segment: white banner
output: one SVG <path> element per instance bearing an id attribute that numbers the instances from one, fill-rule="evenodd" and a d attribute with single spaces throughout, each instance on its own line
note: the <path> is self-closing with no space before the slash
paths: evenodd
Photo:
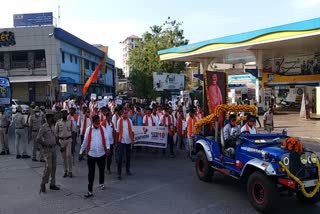
<path id="1" fill-rule="evenodd" d="M 133 126 L 133 130 L 135 139 L 135 146 L 144 146 L 148 147 L 165 148 L 167 147 L 167 138 L 168 132 L 167 127 L 157 126 Z"/>
<path id="2" fill-rule="evenodd" d="M 119 98 L 115 100 L 115 103 L 118 105 L 122 105 L 123 102 L 121 98 L 120 100 Z"/>
<path id="3" fill-rule="evenodd" d="M 93 93 L 92 92 L 90 99 L 92 99 L 96 100 L 97 98 L 97 94 Z"/>
<path id="4" fill-rule="evenodd" d="M 103 99 L 104 100 L 100 100 L 96 103 L 98 103 L 98 107 L 99 109 L 103 107 L 106 107 L 107 105 L 107 100 Z"/>

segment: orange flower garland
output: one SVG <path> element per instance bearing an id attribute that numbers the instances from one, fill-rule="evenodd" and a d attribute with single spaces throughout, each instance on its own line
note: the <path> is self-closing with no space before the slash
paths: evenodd
<path id="1" fill-rule="evenodd" d="M 195 123 L 195 127 L 194 134 L 199 134 L 201 130 L 201 126 L 202 127 L 211 123 L 214 127 L 215 121 L 214 123 L 214 119 L 216 116 L 215 114 L 211 114 L 207 116 L 202 118 Z"/>
<path id="2" fill-rule="evenodd" d="M 194 134 L 199 134 L 202 127 L 211 123 L 214 128 L 215 121 L 215 118 L 220 116 L 222 113 L 227 112 L 236 112 L 234 113 L 241 112 L 251 112 L 254 116 L 256 113 L 256 107 L 253 105 L 235 105 L 221 104 L 223 105 L 218 105 L 213 113 L 197 121 L 195 125 L 195 129 Z M 237 123 L 241 122 L 241 120 L 245 119 L 245 117 L 240 117 L 237 121 Z"/>
<path id="3" fill-rule="evenodd" d="M 235 113 L 242 112 L 250 112 L 254 115 L 256 115 L 256 107 L 253 105 L 235 105 L 221 104 L 223 105 L 218 105 L 215 110 L 214 114 L 216 115 L 220 115 L 224 112 L 237 112 Z"/>
<path id="4" fill-rule="evenodd" d="M 304 151 L 303 146 L 301 142 L 295 138 L 288 138 L 284 140 L 283 141 L 281 147 L 289 150 L 290 151 L 294 151 L 298 153 L 302 153 Z"/>

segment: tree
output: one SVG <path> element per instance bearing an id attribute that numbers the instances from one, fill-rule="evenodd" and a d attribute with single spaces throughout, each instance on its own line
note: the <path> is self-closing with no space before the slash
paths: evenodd
<path id="1" fill-rule="evenodd" d="M 188 40 L 183 36 L 184 32 L 181 28 L 182 22 L 178 22 L 175 20 L 171 20 L 169 16 L 168 19 L 161 25 L 157 25 L 151 26 L 149 31 L 145 32 L 142 36 L 142 39 L 137 48 L 130 50 L 130 57 L 128 63 L 132 70 L 130 74 L 129 80 L 131 83 L 134 94 L 142 98 L 153 98 L 158 95 L 153 88 L 153 72 L 179 73 L 185 69 L 185 63 L 183 62 L 161 61 L 157 53 L 160 50 L 179 46 L 188 44 Z"/>

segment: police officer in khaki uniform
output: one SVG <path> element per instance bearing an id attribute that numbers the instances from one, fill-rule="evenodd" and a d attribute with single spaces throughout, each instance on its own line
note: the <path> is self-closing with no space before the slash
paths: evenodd
<path id="1" fill-rule="evenodd" d="M 56 112 L 54 114 L 54 123 L 56 123 L 62 118 L 61 107 L 60 106 L 56 106 L 55 108 Z"/>
<path id="2" fill-rule="evenodd" d="M 61 110 L 62 118 L 56 123 L 55 128 L 55 132 L 59 142 L 61 148 L 60 151 L 61 151 L 64 164 L 64 170 L 65 172 L 63 177 L 68 177 L 66 176 L 72 177 L 72 134 L 76 131 L 73 122 L 69 120 L 67 120 L 68 113 L 66 109 Z"/>
<path id="3" fill-rule="evenodd" d="M 17 159 L 24 158 L 22 159 L 30 158 L 29 154 L 28 156 L 27 153 L 27 140 L 25 134 L 25 130 L 24 128 L 28 126 L 26 123 L 24 115 L 21 114 L 22 110 L 21 106 L 17 106 L 16 113 L 13 118 L 13 123 L 15 127 L 15 139 L 16 157 Z M 22 145 L 23 151 L 22 156 L 21 155 L 20 148 Z"/>
<path id="4" fill-rule="evenodd" d="M 41 124 L 42 125 L 46 123 L 46 116 L 44 115 L 46 115 L 45 111 L 45 107 L 44 106 L 40 106 L 40 110 Z"/>
<path id="5" fill-rule="evenodd" d="M 0 142 L 1 146 L 2 146 L 0 155 L 11 154 L 9 153 L 8 140 L 8 136 L 9 120 L 8 116 L 5 112 L 4 106 L 0 106 Z"/>
<path id="6" fill-rule="evenodd" d="M 44 150 L 44 154 L 46 161 L 44 172 L 41 185 L 40 192 L 46 192 L 46 187 L 45 185 L 49 182 L 49 178 L 51 175 L 51 178 L 50 189 L 55 190 L 59 190 L 60 188 L 56 186 L 55 181 L 56 167 L 57 163 L 56 146 L 57 144 L 55 132 L 54 116 L 54 112 L 50 110 L 46 110 L 46 121 L 47 121 L 40 129 L 36 139 L 37 143 L 41 144 L 42 145 Z"/>
<path id="7" fill-rule="evenodd" d="M 32 161 L 38 161 L 36 157 L 37 151 L 40 150 L 40 161 L 43 162 L 44 162 L 43 157 L 43 152 L 41 146 L 41 145 L 36 142 L 36 138 L 41 126 L 41 122 L 40 109 L 37 105 L 34 110 L 34 114 L 32 114 L 29 120 L 29 137 L 33 144 L 33 150 Z"/>

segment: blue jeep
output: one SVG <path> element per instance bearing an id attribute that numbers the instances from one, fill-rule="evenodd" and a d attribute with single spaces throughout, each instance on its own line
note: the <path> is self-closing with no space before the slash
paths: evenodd
<path id="1" fill-rule="evenodd" d="M 258 134 L 252 135 L 245 133 L 233 133 L 233 139 L 235 142 L 235 148 L 225 148 L 223 136 L 216 131 L 214 136 L 205 137 L 200 135 L 195 136 L 196 172 L 200 180 L 205 181 L 210 181 L 215 171 L 243 182 L 246 186 L 248 197 L 250 202 L 255 209 L 261 212 L 269 211 L 276 206 L 280 192 L 287 191 L 289 195 L 296 194 L 296 197 L 301 201 L 308 204 L 313 204 L 319 202 L 320 198 L 319 187 L 320 189 L 320 170 L 319 159 L 316 154 L 303 148 L 303 151 L 297 152 L 290 147 L 284 147 L 283 142 L 294 139 L 289 137 L 284 131 L 282 134 Z M 217 124 L 215 130 L 218 130 Z"/>

